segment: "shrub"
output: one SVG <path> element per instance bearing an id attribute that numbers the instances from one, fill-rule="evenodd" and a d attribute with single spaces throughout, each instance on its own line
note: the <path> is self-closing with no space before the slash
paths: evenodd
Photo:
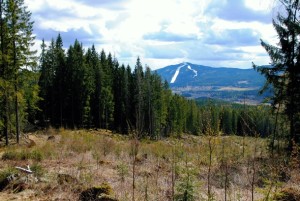
<path id="1" fill-rule="evenodd" d="M 15 151 L 9 150 L 11 151 L 6 151 L 2 156 L 2 160 L 27 160 L 31 159 L 37 161 L 41 161 L 43 158 L 43 154 L 38 150 L 33 150 L 32 152 L 26 151 Z"/>
<path id="2" fill-rule="evenodd" d="M 102 147 L 103 155 L 106 156 L 112 152 L 112 151 L 115 147 L 115 143 L 113 139 L 106 137 L 104 137 L 102 141 Z"/>
<path id="3" fill-rule="evenodd" d="M 117 170 L 118 174 L 121 179 L 122 183 L 123 182 L 125 181 L 125 177 L 129 174 L 129 170 L 128 166 L 124 163 L 119 163 L 121 164 L 117 165 Z"/>
<path id="4" fill-rule="evenodd" d="M 43 176 L 43 175 L 45 171 L 41 165 L 36 163 L 35 163 L 30 167 L 33 172 L 35 176 L 39 177 Z"/>
<path id="5" fill-rule="evenodd" d="M 43 155 L 41 151 L 37 150 L 33 150 L 30 154 L 29 158 L 36 161 L 42 161 L 43 157 Z"/>
<path id="6" fill-rule="evenodd" d="M 21 156 L 19 152 L 13 151 L 7 151 L 5 152 L 4 152 L 2 156 L 2 160 L 20 160 L 21 158 Z"/>
<path id="7" fill-rule="evenodd" d="M 16 170 L 12 168 L 7 168 L 1 171 L 0 172 L 0 191 L 2 191 L 9 183 L 11 181 L 7 178 L 15 174 Z"/>

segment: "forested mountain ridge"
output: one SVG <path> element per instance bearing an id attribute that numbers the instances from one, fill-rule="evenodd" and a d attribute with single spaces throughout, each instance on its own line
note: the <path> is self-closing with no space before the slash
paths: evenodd
<path id="1" fill-rule="evenodd" d="M 227 67 L 212 67 L 208 66 L 200 65 L 185 62 L 179 64 L 167 66 L 156 70 L 156 72 L 169 82 L 171 87 L 199 86 L 224 86 L 239 87 L 243 88 L 252 87 L 257 88 L 262 86 L 265 82 L 265 78 L 253 69 L 225 68 Z"/>
<path id="2" fill-rule="evenodd" d="M 207 97 L 225 100 L 235 102 L 244 102 L 245 98 L 250 103 L 259 103 L 263 100 L 265 96 L 260 96 L 259 91 L 266 81 L 265 77 L 252 69 L 224 68 L 226 67 L 213 67 L 193 64 L 186 62 L 178 64 L 167 66 L 157 70 L 156 71 L 159 75 L 169 83 L 172 90 L 177 93 L 187 97 L 199 98 L 200 97 Z"/>

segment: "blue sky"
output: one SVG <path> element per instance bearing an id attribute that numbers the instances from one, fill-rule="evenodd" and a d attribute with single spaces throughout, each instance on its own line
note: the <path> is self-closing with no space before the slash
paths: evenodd
<path id="1" fill-rule="evenodd" d="M 272 20 L 276 15 L 277 1 L 271 0 L 62 0 L 24 0 L 32 14 L 32 18 L 35 22 L 34 31 L 36 38 L 35 48 L 39 49 L 43 37 L 48 42 L 60 32 L 66 49 L 77 39 L 87 48 L 94 44 L 99 52 L 103 49 L 107 52 L 111 52 L 116 57 L 120 63 L 128 64 L 133 67 L 139 55 L 143 64 L 155 69 L 174 64 L 184 62 L 221 67 L 251 68 L 251 62 L 261 65 L 269 63 L 269 58 L 260 44 L 260 39 L 276 45 L 276 33 L 272 26 Z"/>

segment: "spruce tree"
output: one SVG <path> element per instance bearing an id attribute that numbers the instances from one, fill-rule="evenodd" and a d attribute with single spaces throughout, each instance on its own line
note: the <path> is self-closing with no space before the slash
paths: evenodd
<path id="1" fill-rule="evenodd" d="M 54 113 L 54 117 L 52 117 L 53 122 L 61 127 L 63 127 L 65 114 L 64 113 L 64 108 L 66 105 L 65 97 L 66 85 L 66 81 L 65 79 L 67 70 L 66 67 L 66 60 L 65 53 L 63 47 L 63 42 L 60 34 L 59 33 L 55 42 L 54 52 L 54 56 L 56 61 L 55 64 L 54 69 L 53 69 L 55 73 L 53 77 L 53 96 L 55 97 L 51 97 L 53 101 L 52 100 L 53 107 L 55 111 Z"/>
<path id="2" fill-rule="evenodd" d="M 135 98 L 134 96 L 135 112 L 135 125 L 136 133 L 138 138 L 142 137 L 142 135 L 144 127 L 144 112 L 143 108 L 144 104 L 144 100 L 143 87 L 142 89 L 143 84 L 144 74 L 142 65 L 139 57 L 138 56 L 136 63 L 134 73 L 135 85 L 134 92 Z"/>
<path id="3" fill-rule="evenodd" d="M 55 44 L 54 39 L 52 39 L 48 48 L 46 46 L 43 39 L 43 41 L 41 47 L 41 52 L 39 64 L 40 76 L 39 80 L 40 94 L 39 94 L 42 100 L 40 101 L 39 106 L 41 110 L 40 120 L 42 124 L 53 123 L 54 111 L 54 79 L 56 72 L 55 73 L 56 65 L 56 57 L 54 52 L 55 46 Z"/>
<path id="4" fill-rule="evenodd" d="M 8 60 L 7 62 L 8 56 L 9 44 L 7 43 L 8 41 L 8 34 L 7 19 L 5 16 L 5 2 L 2 0 L 0 0 L 0 53 L 0 82 L 1 92 L 0 113 L 0 118 L 1 116 L 0 122 L 1 130 L 3 130 L 3 135 L 4 133 L 6 145 L 8 145 L 8 125 L 9 119 L 8 121 L 9 116 L 8 111 L 8 92 L 9 88 L 8 77 L 9 73 L 8 64 Z"/>
<path id="5" fill-rule="evenodd" d="M 67 61 L 67 65 L 68 71 L 66 77 L 68 84 L 68 88 L 66 92 L 68 97 L 67 102 L 69 103 L 67 106 L 69 115 L 69 121 L 72 128 L 79 127 L 83 126 L 83 113 L 85 101 L 84 100 L 84 80 L 85 68 L 84 55 L 84 51 L 81 45 L 77 39 L 73 44 L 68 50 Z"/>
<path id="6" fill-rule="evenodd" d="M 300 143 L 300 130 L 299 128 L 300 120 L 300 46 L 299 35 L 300 37 L 299 9 L 300 11 L 299 0 L 282 0 L 281 2 L 285 10 L 278 14 L 276 19 L 273 20 L 273 25 L 278 35 L 279 41 L 277 46 L 271 45 L 261 40 L 261 44 L 265 49 L 269 55 L 271 60 L 271 66 L 258 66 L 254 65 L 254 68 L 265 76 L 267 80 L 266 84 L 263 90 L 267 89 L 271 85 L 273 88 L 274 94 L 272 97 L 272 106 L 276 111 L 282 104 L 284 107 L 284 112 L 288 117 L 290 125 L 289 145 L 291 149 L 293 139 L 296 143 Z"/>
<path id="7" fill-rule="evenodd" d="M 93 69 L 92 71 L 94 75 L 93 80 L 93 88 L 91 98 L 91 107 L 92 123 L 96 128 L 100 128 L 101 126 L 101 98 L 103 83 L 103 72 L 98 53 L 97 53 L 94 45 L 93 44 L 92 48 L 87 51 L 86 58 L 87 65 L 91 67 Z"/>
<path id="8" fill-rule="evenodd" d="M 33 23 L 30 18 L 31 18 L 31 14 L 28 10 L 27 12 L 27 8 L 24 4 L 24 0 L 9 0 L 5 1 L 1 1 L 1 48 L 6 48 L 2 53 L 4 60 L 2 67 L 5 83 L 14 86 L 14 98 L 15 120 L 16 133 L 17 139 L 17 143 L 19 143 L 20 127 L 20 112 L 19 97 L 24 96 L 19 88 L 21 83 L 19 76 L 20 71 L 22 71 L 21 67 L 32 67 L 36 65 L 35 52 L 31 51 L 31 47 L 34 43 L 34 37 L 32 33 L 33 29 Z M 9 100 L 7 96 L 9 92 L 5 90 L 6 95 L 5 102 L 4 106 L 6 111 L 5 120 L 5 124 L 8 124 L 7 120 L 7 116 L 8 112 L 7 109 Z M 3 127 L 6 129 L 7 125 Z M 20 108 L 24 110 L 26 108 Z"/>

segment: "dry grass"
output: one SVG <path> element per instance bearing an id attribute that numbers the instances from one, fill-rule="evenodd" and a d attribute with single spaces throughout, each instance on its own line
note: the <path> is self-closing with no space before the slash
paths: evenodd
<path id="1" fill-rule="evenodd" d="M 107 132 L 103 130 L 97 131 L 80 130 L 76 131 L 52 129 L 43 133 L 30 135 L 29 138 L 37 144 L 29 149 L 26 145 L 9 147 L 0 149 L 2 159 L 0 165 L 1 172 L 13 169 L 17 166 L 24 166 L 28 164 L 36 170 L 34 177 L 38 179 L 29 180 L 25 190 L 16 194 L 8 190 L 0 192 L 0 200 L 78 200 L 80 192 L 85 189 L 107 183 L 113 188 L 115 197 L 120 200 L 132 200 L 132 168 L 133 164 L 132 143 L 128 137 Z M 160 141 L 140 141 L 135 159 L 135 200 L 172 200 L 172 196 L 180 196 L 185 190 L 185 183 L 189 184 L 188 191 L 192 196 L 191 200 L 208 200 L 207 191 L 207 181 L 209 158 L 208 137 L 185 136 L 184 139 L 167 139 Z M 278 168 L 274 171 L 274 165 L 270 162 L 267 150 L 267 141 L 262 139 L 247 138 L 232 136 L 212 137 L 212 154 L 211 185 L 212 193 L 211 200 L 225 200 L 225 184 L 227 200 L 251 200 L 251 188 L 253 181 L 255 187 L 254 192 L 255 200 L 264 199 L 268 193 L 271 201 L 272 194 L 277 193 L 279 189 L 284 187 L 289 180 L 282 182 L 278 176 L 280 172 Z M 58 175 L 69 175 L 71 179 L 66 179 L 66 182 L 61 182 Z M 299 178 L 294 175 L 291 180 L 295 182 Z M 49 135 L 54 136 L 54 140 L 47 140 Z M 19 157 L 26 152 L 28 157 Z M 277 173 L 274 177 L 269 172 Z M 269 182 L 275 180 L 279 182 Z"/>

